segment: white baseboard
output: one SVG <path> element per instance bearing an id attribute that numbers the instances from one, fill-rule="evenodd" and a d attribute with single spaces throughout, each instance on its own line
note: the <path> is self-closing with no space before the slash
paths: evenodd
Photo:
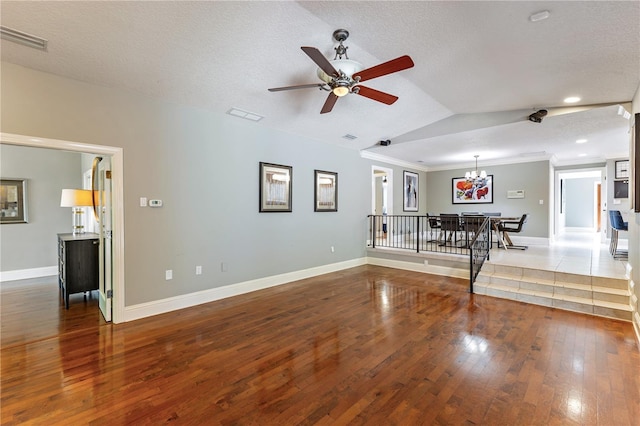
<path id="1" fill-rule="evenodd" d="M 366 257 L 317 267 L 234 284 L 173 297 L 165 299 L 128 306 L 124 308 L 124 321 L 131 321 L 176 310 L 190 307 L 226 298 L 284 284 L 291 282 L 366 264 Z"/>
<path id="2" fill-rule="evenodd" d="M 50 276 L 58 274 L 58 266 L 51 266 L 49 267 L 44 267 L 0 272 L 0 282 L 12 281 L 28 279 Z"/>
<path id="3" fill-rule="evenodd" d="M 458 268 L 433 265 L 427 265 L 419 263 L 410 262 L 371 257 L 367 257 L 367 264 L 392 268 L 439 275 L 462 278 L 469 278 L 469 272 Z"/>

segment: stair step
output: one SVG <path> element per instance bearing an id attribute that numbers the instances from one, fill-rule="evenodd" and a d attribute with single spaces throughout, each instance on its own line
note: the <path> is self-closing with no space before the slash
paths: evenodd
<path id="1" fill-rule="evenodd" d="M 490 275 L 497 276 L 503 278 L 519 280 L 525 280 L 530 282 L 547 283 L 555 283 L 591 285 L 606 288 L 610 288 L 622 290 L 628 289 L 628 280 L 625 278 L 616 278 L 576 274 L 528 268 L 493 264 L 486 262 L 482 269 L 481 274 L 485 272 Z"/>
<path id="2" fill-rule="evenodd" d="M 628 283 L 625 279 L 591 276 L 561 272 L 548 271 L 485 263 L 474 284 L 474 292 L 491 296 L 534 304 L 629 321 L 632 320 L 631 294 L 628 288 Z"/>
<path id="3" fill-rule="evenodd" d="M 542 292 L 524 289 L 514 289 L 513 287 L 496 284 L 491 284 L 474 287 L 475 293 L 480 294 L 544 306 L 553 307 L 561 309 L 630 321 L 632 316 L 632 309 L 629 303 L 617 303 L 572 296 L 555 294 L 547 292 Z"/>

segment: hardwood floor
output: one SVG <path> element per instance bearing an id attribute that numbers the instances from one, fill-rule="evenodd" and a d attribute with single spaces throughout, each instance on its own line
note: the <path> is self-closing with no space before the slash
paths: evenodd
<path id="1" fill-rule="evenodd" d="M 220 425 L 358 424 L 377 425 L 462 424 L 524 425 L 528 424 L 637 425 L 640 418 L 640 356 L 630 323 L 466 293 L 468 281 L 373 266 L 363 266 L 121 325 L 109 325 L 95 319 L 96 307 L 80 325 L 50 327 L 49 337 L 42 322 L 53 323 L 45 307 L 30 310 L 18 320 L 14 318 L 34 292 L 2 293 L 1 424 L 153 424 L 168 423 Z M 68 312 L 57 310 L 60 325 L 83 302 L 76 303 Z"/>

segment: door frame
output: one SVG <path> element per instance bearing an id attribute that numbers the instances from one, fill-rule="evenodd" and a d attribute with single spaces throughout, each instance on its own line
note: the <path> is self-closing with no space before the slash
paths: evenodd
<path id="1" fill-rule="evenodd" d="M 393 215 L 393 202 L 394 198 L 393 193 L 393 170 L 392 168 L 374 165 L 372 165 L 371 172 L 371 183 L 372 187 L 371 204 L 371 214 L 376 214 L 376 181 L 377 171 L 384 173 L 386 173 L 387 179 L 387 215 Z"/>
<path id="2" fill-rule="evenodd" d="M 113 263 L 113 280 L 112 317 L 113 323 L 125 322 L 124 309 L 124 291 L 125 287 L 124 276 L 124 206 L 123 197 L 124 193 L 123 170 L 123 149 L 118 147 L 90 144 L 70 141 L 22 135 L 0 132 L 0 143 L 13 145 L 43 148 L 111 156 L 112 178 L 112 221 L 114 230 L 112 235 Z"/>
<path id="3" fill-rule="evenodd" d="M 602 226 L 598 232 L 597 227 L 597 213 L 595 209 L 600 208 L 600 213 L 606 210 L 606 204 L 601 201 L 606 199 L 606 185 L 602 184 L 606 181 L 606 167 L 589 167 L 587 168 L 582 168 L 554 170 L 554 201 L 553 240 L 564 230 L 565 226 L 564 208 L 561 213 L 561 205 L 563 202 L 560 182 L 564 179 L 591 177 L 598 178 L 600 184 L 600 205 L 597 207 L 598 199 L 594 194 L 594 233 L 599 233 L 601 242 L 606 242 L 606 226 Z"/>

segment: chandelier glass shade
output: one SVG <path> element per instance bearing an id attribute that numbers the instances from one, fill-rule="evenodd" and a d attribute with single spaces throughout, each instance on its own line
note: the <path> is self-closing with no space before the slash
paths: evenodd
<path id="1" fill-rule="evenodd" d="M 474 155 L 475 159 L 475 169 L 471 171 L 466 171 L 465 176 L 466 180 L 471 181 L 473 181 L 479 178 L 481 179 L 485 179 L 487 178 L 487 174 L 485 170 L 479 171 L 478 172 L 477 160 L 479 156 L 480 155 Z"/>

